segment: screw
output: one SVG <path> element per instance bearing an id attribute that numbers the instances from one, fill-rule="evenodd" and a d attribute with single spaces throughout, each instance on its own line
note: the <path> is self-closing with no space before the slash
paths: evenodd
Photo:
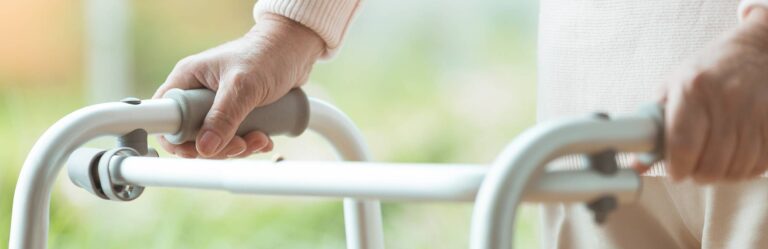
<path id="1" fill-rule="evenodd" d="M 609 120 L 610 118 L 610 117 L 607 113 L 601 112 L 596 112 L 595 114 L 594 112 L 594 117 L 595 117 L 602 120 Z"/>
<path id="2" fill-rule="evenodd" d="M 618 173 L 618 164 L 616 160 L 616 156 L 617 152 L 613 149 L 609 149 L 604 151 L 595 153 L 588 156 L 589 167 L 594 170 L 603 174 L 608 175 L 612 175 Z"/>
<path id="3" fill-rule="evenodd" d="M 272 161 L 276 163 L 280 162 L 285 160 L 285 159 L 282 155 L 278 154 L 274 154 L 272 158 Z"/>
<path id="4" fill-rule="evenodd" d="M 133 97 L 128 97 L 123 99 L 122 98 L 121 102 L 133 105 L 139 105 L 141 102 L 141 100 L 137 98 Z"/>
<path id="5" fill-rule="evenodd" d="M 587 208 L 593 212 L 594 217 L 596 224 L 603 224 L 606 220 L 609 213 L 616 210 L 618 203 L 615 197 L 611 196 L 605 196 L 597 199 L 591 202 L 587 203 Z"/>

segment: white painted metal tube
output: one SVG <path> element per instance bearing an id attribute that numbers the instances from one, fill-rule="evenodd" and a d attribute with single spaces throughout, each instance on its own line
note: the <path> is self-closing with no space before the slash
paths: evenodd
<path id="1" fill-rule="evenodd" d="M 325 102 L 310 98 L 310 118 L 308 128 L 324 137 L 335 149 L 340 159 L 346 161 L 370 161 L 371 157 L 369 149 L 363 138 L 362 134 L 352 120 L 341 111 Z M 378 200 L 358 200 L 347 198 L 344 202 L 345 229 L 347 249 L 384 249 L 383 226 L 380 204 Z"/>
<path id="2" fill-rule="evenodd" d="M 76 111 L 61 119 L 47 130 L 34 145 L 23 166 L 16 186 L 13 203 L 9 244 L 10 249 L 42 249 L 46 247 L 49 218 L 50 193 L 55 179 L 68 156 L 77 148 L 84 143 L 94 138 L 105 135 L 121 135 L 141 127 L 151 133 L 175 133 L 180 125 L 181 119 L 179 107 L 173 100 L 167 99 L 145 100 L 139 105 L 135 105 L 117 102 L 94 105 Z"/>
<path id="3" fill-rule="evenodd" d="M 157 100 L 146 100 L 137 105 L 117 102 L 94 105 L 79 110 L 68 115 L 49 128 L 36 143 L 29 154 L 22 169 L 15 191 L 9 242 L 9 249 L 40 249 L 46 247 L 51 189 L 55 178 L 65 161 L 74 150 L 84 143 L 96 137 L 107 135 L 119 136 L 142 127 L 149 133 L 177 133 L 182 120 L 180 106 L 173 99 L 159 99 Z M 367 161 L 370 157 L 360 132 L 347 116 L 337 109 L 318 100 L 311 100 L 310 128 L 326 138 L 334 147 L 343 160 Z M 378 202 L 345 200 L 345 214 L 348 231 L 356 233 L 348 239 L 352 248 L 375 249 L 383 247 L 383 236 L 381 232 L 381 217 Z"/>
<path id="4" fill-rule="evenodd" d="M 482 165 L 456 164 L 441 164 L 299 161 L 285 161 L 276 163 L 269 161 L 235 160 L 231 161 L 138 157 L 114 157 L 113 162 L 115 171 L 112 177 L 115 183 L 147 186 L 191 188 L 221 190 L 247 194 L 314 196 L 329 197 L 350 197 L 362 199 L 376 199 L 400 201 L 473 201 L 488 169 Z M 608 176 L 589 169 L 551 172 L 542 175 L 525 194 L 524 200 L 528 202 L 576 202 L 593 200 L 607 194 L 615 195 L 620 203 L 633 202 L 640 188 L 640 178 L 630 169 L 622 169 L 615 175 Z"/>
<path id="5" fill-rule="evenodd" d="M 545 163 L 559 156 L 576 153 L 593 153 L 610 149 L 625 152 L 646 152 L 654 150 L 662 127 L 652 115 L 635 115 L 615 118 L 609 121 L 598 118 L 576 118 L 541 124 L 529 129 L 512 142 L 496 159 L 481 187 L 474 207 L 470 239 L 470 247 L 474 249 L 507 249 L 512 247 L 516 210 L 524 194 L 543 172 Z"/>

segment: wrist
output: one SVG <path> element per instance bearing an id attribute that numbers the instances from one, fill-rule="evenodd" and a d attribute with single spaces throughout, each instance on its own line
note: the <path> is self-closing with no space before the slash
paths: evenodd
<path id="1" fill-rule="evenodd" d="M 266 13 L 259 16 L 256 23 L 245 36 L 248 37 L 266 37 L 270 43 L 274 43 L 274 45 L 290 45 L 292 52 L 301 52 L 315 59 L 322 55 L 326 49 L 326 45 L 324 41 L 317 33 L 303 25 L 286 17 L 270 13 Z"/>

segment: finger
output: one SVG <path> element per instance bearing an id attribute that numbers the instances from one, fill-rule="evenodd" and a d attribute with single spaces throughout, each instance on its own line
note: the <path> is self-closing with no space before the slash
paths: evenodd
<path id="1" fill-rule="evenodd" d="M 703 106 L 697 103 L 693 95 L 686 93 L 683 96 L 683 89 L 678 87 L 672 90 L 671 95 L 666 100 L 665 117 L 665 152 L 667 159 L 667 171 L 673 180 L 681 180 L 689 176 L 694 172 L 705 143 L 708 129 L 707 114 Z"/>
<path id="2" fill-rule="evenodd" d="M 193 142 L 189 142 L 179 145 L 173 144 L 169 142 L 162 136 L 157 136 L 157 139 L 163 149 L 170 153 L 178 156 L 184 158 L 196 158 L 198 155 Z"/>
<path id="3" fill-rule="evenodd" d="M 269 141 L 266 146 L 261 149 L 260 148 L 260 152 L 265 153 L 273 151 L 274 143 L 270 137 L 269 140 Z"/>
<path id="4" fill-rule="evenodd" d="M 246 145 L 246 149 L 235 157 L 240 158 L 244 158 L 249 156 L 256 152 L 261 152 L 260 150 L 266 146 L 270 141 L 266 134 L 262 132 L 258 131 L 253 131 L 255 132 L 248 133 L 243 139 Z"/>
<path id="5" fill-rule="evenodd" d="M 222 151 L 215 156 L 217 158 L 234 158 L 239 156 L 246 151 L 247 147 L 244 139 L 238 136 L 234 136 L 225 147 Z"/>
<path id="6" fill-rule="evenodd" d="M 713 103 L 707 106 L 710 114 L 709 121 L 710 127 L 701 157 L 696 167 L 694 174 L 694 180 L 700 183 L 712 183 L 724 177 L 730 162 L 734 153 L 734 148 L 737 144 L 737 135 L 733 128 L 734 126 L 731 118 L 727 116 L 722 103 Z"/>
<path id="7" fill-rule="evenodd" d="M 198 72 L 202 66 L 197 61 L 194 57 L 188 57 L 181 60 L 177 63 L 169 74 L 164 83 L 157 89 L 152 98 L 154 99 L 162 97 L 167 91 L 174 88 L 187 89 L 193 89 L 202 88 L 204 85 L 199 80 L 196 75 L 200 74 L 202 72 Z"/>
<path id="8" fill-rule="evenodd" d="M 156 138 L 158 142 L 164 150 L 172 154 L 175 154 L 176 146 L 177 145 L 172 144 L 165 139 L 162 135 L 158 135 L 160 136 L 156 136 Z"/>
<path id="9" fill-rule="evenodd" d="M 255 134 L 252 136 L 258 136 L 259 141 L 255 141 L 249 148 L 247 154 L 245 153 L 241 156 L 248 156 L 254 153 L 265 153 L 269 152 L 273 150 L 274 143 L 272 139 L 265 134 L 259 132 L 257 132 L 261 134 Z"/>
<path id="10" fill-rule="evenodd" d="M 178 145 L 176 145 L 176 148 L 174 153 L 179 156 L 185 158 L 197 158 L 198 154 L 196 150 L 194 142 L 185 142 L 185 143 Z"/>
<path id="11" fill-rule="evenodd" d="M 737 142 L 732 159 L 727 169 L 725 176 L 726 180 L 738 180 L 747 178 L 759 159 L 760 153 L 761 139 L 758 135 L 760 133 L 755 132 L 755 128 L 750 125 L 744 125 L 746 126 L 739 130 L 738 135 Z"/>
<path id="12" fill-rule="evenodd" d="M 220 85 L 217 90 L 214 102 L 204 121 L 203 125 L 197 139 L 197 148 L 200 154 L 206 156 L 212 156 L 217 154 L 222 151 L 232 138 L 241 122 L 252 109 L 262 103 L 265 95 L 267 94 L 266 89 L 259 89 L 258 84 L 250 82 L 246 82 L 241 74 L 232 73 L 233 76 L 227 77 Z"/>
<path id="13" fill-rule="evenodd" d="M 258 131 L 255 131 L 248 133 L 244 138 L 247 144 L 248 149 L 252 151 L 259 151 L 265 147 L 270 143 L 270 139 L 265 133 Z"/>

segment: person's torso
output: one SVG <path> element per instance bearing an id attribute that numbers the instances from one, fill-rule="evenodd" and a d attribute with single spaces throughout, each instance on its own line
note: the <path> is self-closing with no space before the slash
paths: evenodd
<path id="1" fill-rule="evenodd" d="M 737 0 L 542 0 L 540 6 L 539 31 L 539 43 L 538 121 L 544 121 L 570 115 L 582 115 L 601 110 L 610 114 L 632 112 L 645 102 L 656 101 L 661 84 L 665 84 L 672 73 L 709 43 L 737 24 Z"/>
<path id="2" fill-rule="evenodd" d="M 739 1 L 733 0 L 694 1 L 674 0 L 543 0 L 541 4 L 539 35 L 539 75 L 538 98 L 539 121 L 566 115 L 581 114 L 598 110 L 611 113 L 633 111 L 640 103 L 654 100 L 659 87 L 681 63 L 702 49 L 705 45 L 737 24 L 736 9 Z"/>

